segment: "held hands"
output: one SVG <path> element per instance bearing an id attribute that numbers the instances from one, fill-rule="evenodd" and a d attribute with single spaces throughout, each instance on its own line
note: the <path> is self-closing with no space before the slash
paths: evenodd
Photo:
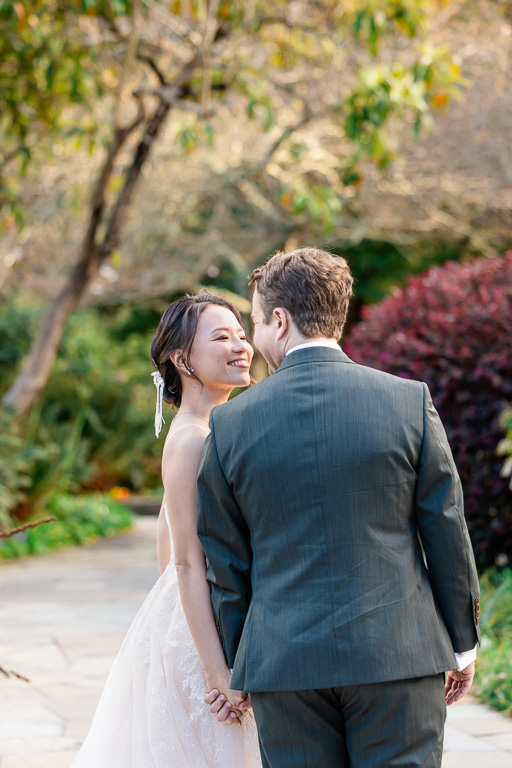
<path id="1" fill-rule="evenodd" d="M 447 673 L 445 688 L 445 693 L 446 705 L 448 706 L 462 699 L 471 688 L 475 672 L 475 662 L 473 662 L 461 671 L 456 670 L 452 670 Z"/>
<path id="2" fill-rule="evenodd" d="M 241 718 L 251 706 L 250 695 L 243 692 L 230 689 L 228 691 L 229 698 L 217 689 L 215 688 L 205 694 L 205 702 L 209 704 L 210 712 L 216 715 L 217 721 L 229 726 L 234 724 L 241 725 Z"/>

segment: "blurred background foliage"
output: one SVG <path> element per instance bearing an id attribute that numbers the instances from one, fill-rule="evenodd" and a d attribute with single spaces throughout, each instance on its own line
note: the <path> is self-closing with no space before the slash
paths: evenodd
<path id="1" fill-rule="evenodd" d="M 509 561 L 512 544 L 511 263 L 512 156 L 510 152 L 512 5 L 508 0 L 210 0 L 0 0 L 0 396 L 0 530 L 51 511 L 58 520 L 2 542 L 0 557 L 44 552 L 60 544 L 83 543 L 129 526 L 132 518 L 121 504 L 145 495 L 160 500 L 160 446 L 153 432 L 154 396 L 148 348 L 164 306 L 185 291 L 227 292 L 248 320 L 247 274 L 273 252 L 311 243 L 347 257 L 357 282 L 346 335 L 346 351 L 360 362 L 427 381 L 445 424 L 465 488 L 468 520 L 484 589 L 482 624 L 486 638 L 478 692 L 496 707 L 510 711 L 510 633 L 503 607 L 511 595 Z M 265 364 L 256 356 L 254 374 L 265 376 Z"/>
<path id="2" fill-rule="evenodd" d="M 105 285 L 115 286 L 118 302 L 147 299 L 180 289 L 201 278 L 216 259 L 229 257 L 241 276 L 261 255 L 261 241 L 270 249 L 292 236 L 335 233 L 338 241 L 344 216 L 348 232 L 355 230 L 346 206 L 370 170 L 379 176 L 397 155 L 393 132 L 402 126 L 413 136 L 432 125 L 432 112 L 457 97 L 468 84 L 450 47 L 433 43 L 432 27 L 450 17 L 450 3 L 414 2 L 290 2 L 182 2 L 164 3 L 95 1 L 64 4 L 41 0 L 36 7 L 3 0 L 0 8 L 4 45 L 0 84 L 1 129 L 6 146 L 0 166 L 5 242 L 13 246 L 3 259 L 5 291 L 35 288 L 23 279 L 25 249 L 39 243 L 27 271 L 49 278 L 52 297 L 24 363 L 2 400 L 23 416 L 35 406 L 48 382 L 68 319 L 87 294 L 106 296 Z M 46 168 L 55 179 L 59 158 L 66 167 L 58 202 L 36 220 L 47 225 L 39 237 L 27 227 L 16 237 L 24 209 L 23 193 L 48 188 Z M 79 210 L 84 212 L 84 234 L 80 240 L 73 222 Z M 89 200 L 84 196 L 91 179 L 90 161 L 94 157 L 96 175 Z M 68 272 L 55 291 L 51 277 L 59 275 L 59 268 Z M 45 243 L 50 259 L 40 268 Z"/>
<path id="3" fill-rule="evenodd" d="M 483 630 L 481 647 L 478 654 L 477 671 L 474 689 L 475 694 L 496 710 L 512 715 L 512 569 L 507 569 L 501 572 L 491 569 L 480 577 L 482 613 L 480 620 Z"/>
<path id="4" fill-rule="evenodd" d="M 4 514 L 9 511 L 18 519 L 24 519 L 30 511 L 39 512 L 51 493 L 93 490 L 103 491 L 111 487 L 123 486 L 138 490 L 159 485 L 159 463 L 161 448 L 156 441 L 151 428 L 154 402 L 150 373 L 153 369 L 148 356 L 149 342 L 160 317 L 157 309 L 124 307 L 108 311 L 89 308 L 72 316 L 65 333 L 57 360 L 41 400 L 22 423 L 8 408 L 2 414 L 2 442 L 0 446 L 0 471 L 4 478 L 8 472 L 11 479 L 5 485 L 1 502 Z M 12 302 L 0 310 L 0 348 L 11 351 L 0 385 L 5 388 L 27 350 L 42 311 Z"/>
<path id="5" fill-rule="evenodd" d="M 54 495 L 96 492 L 159 493 L 159 447 L 152 433 L 153 395 L 147 349 L 163 307 L 176 296 L 201 286 L 230 293 L 247 317 L 247 273 L 276 249 L 314 242 L 348 258 L 356 280 L 356 295 L 349 318 L 350 340 L 364 337 L 366 307 L 385 300 L 378 316 L 383 336 L 356 354 L 364 362 L 383 365 L 375 356 L 386 350 L 388 369 L 429 379 L 424 356 L 410 327 L 409 371 L 389 344 L 390 300 L 401 326 L 409 292 L 384 300 L 412 276 L 450 261 L 476 256 L 493 262 L 495 250 L 507 250 L 509 231 L 498 225 L 502 210 L 511 210 L 491 151 L 498 152 L 505 179 L 512 170 L 496 126 L 510 113 L 509 79 L 500 77 L 511 34 L 508 3 L 418 0 L 346 2 L 147 2 L 143 0 L 38 0 L 34 3 L 0 0 L 0 293 L 0 391 L 3 395 L 0 506 L 2 526 L 43 512 Z M 508 503 L 507 405 L 511 398 L 507 385 L 493 386 L 497 376 L 507 382 L 508 370 L 497 371 L 483 383 L 487 405 L 478 424 L 468 415 L 461 435 L 452 426 L 466 390 L 460 386 L 455 404 L 450 400 L 456 378 L 436 375 L 442 360 L 455 354 L 442 327 L 429 355 L 430 384 L 454 442 L 460 471 L 465 474 L 462 456 L 485 457 L 479 477 L 491 475 L 503 501 L 490 500 L 487 481 L 468 494 L 469 518 L 480 566 L 492 565 L 502 553 L 487 545 L 486 525 L 499 540 L 504 532 L 496 528 Z M 493 335 L 507 306 L 504 298 L 485 328 L 478 319 L 460 321 L 461 338 L 470 328 L 474 343 L 465 359 L 469 370 Z M 471 166 L 474 154 L 465 147 L 463 172 L 458 154 L 462 126 L 471 128 L 487 165 Z M 488 71 L 479 65 L 493 55 L 493 103 L 487 105 L 494 132 L 490 141 L 482 101 Z M 457 302 L 474 305 L 469 272 L 462 272 Z M 439 168 L 454 156 L 456 160 L 447 177 Z M 482 177 L 497 185 L 493 194 L 483 188 Z M 257 358 L 254 372 L 264 376 L 266 366 Z M 500 510 L 487 521 L 481 507 Z M 466 209 L 455 208 L 470 190 Z"/>
<path id="6" fill-rule="evenodd" d="M 344 350 L 354 360 L 402 377 L 425 381 L 445 427 L 464 490 L 466 517 L 478 565 L 482 569 L 495 565 L 509 565 L 512 551 L 512 495 L 497 448 L 504 438 L 503 412 L 512 398 L 512 250 L 504 255 L 456 263 L 450 262 L 411 279 L 403 289 L 395 288 L 389 297 L 377 305 L 363 308 L 361 321 L 352 328 L 344 342 Z"/>

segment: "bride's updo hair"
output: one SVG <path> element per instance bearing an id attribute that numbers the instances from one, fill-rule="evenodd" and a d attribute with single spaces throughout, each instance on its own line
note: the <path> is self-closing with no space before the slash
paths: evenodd
<path id="1" fill-rule="evenodd" d="M 180 351 L 183 357 L 183 361 L 187 369 L 191 367 L 189 358 L 192 345 L 196 334 L 199 316 L 208 306 L 217 305 L 228 309 L 234 314 L 241 326 L 242 320 L 239 310 L 229 302 L 217 296 L 210 294 L 203 289 L 196 295 L 186 295 L 169 305 L 164 312 L 151 343 L 150 352 L 151 359 L 155 367 L 160 373 L 164 381 L 163 397 L 164 401 L 176 407 L 180 407 L 182 392 L 180 374 L 170 358 L 173 353 Z M 191 372 L 191 377 L 201 381 L 195 374 Z"/>

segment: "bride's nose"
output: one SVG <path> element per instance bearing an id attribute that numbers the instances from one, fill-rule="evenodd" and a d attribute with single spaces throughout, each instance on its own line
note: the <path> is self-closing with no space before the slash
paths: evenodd
<path id="1" fill-rule="evenodd" d="M 235 353 L 243 352 L 241 353 L 248 354 L 250 346 L 248 341 L 244 340 L 237 336 L 233 340 L 232 347 L 232 351 Z"/>
<path id="2" fill-rule="evenodd" d="M 233 338 L 232 347 L 232 348 L 234 352 L 245 351 L 245 346 L 243 340 L 237 336 Z"/>

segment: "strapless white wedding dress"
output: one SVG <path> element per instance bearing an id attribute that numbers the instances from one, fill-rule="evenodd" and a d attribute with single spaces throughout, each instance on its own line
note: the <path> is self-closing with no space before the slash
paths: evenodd
<path id="1" fill-rule="evenodd" d="M 195 646 L 186 621 L 180 597 L 170 534 L 171 548 L 170 562 L 147 597 L 130 627 L 110 672 L 89 732 L 83 746 L 72 764 L 73 768 L 261 768 L 256 727 L 252 710 L 243 715 L 242 726 L 226 726 L 217 722 L 204 701 L 206 682 Z M 170 529 L 167 510 L 164 506 L 167 523 Z"/>

